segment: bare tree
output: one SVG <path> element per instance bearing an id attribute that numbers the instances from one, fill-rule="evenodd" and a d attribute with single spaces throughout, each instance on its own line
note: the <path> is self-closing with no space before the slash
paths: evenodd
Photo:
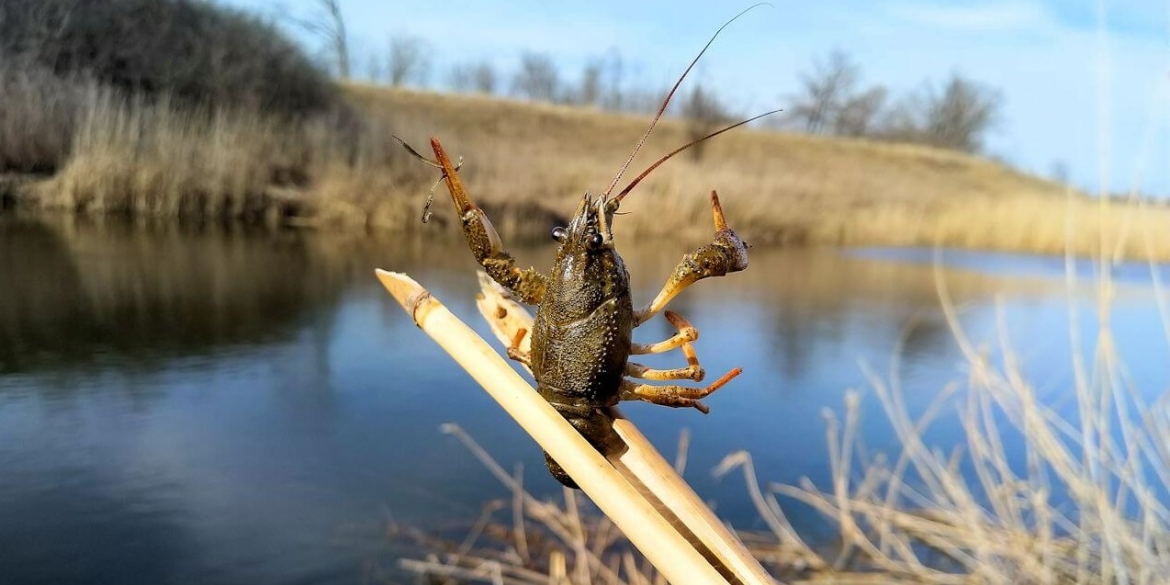
<path id="1" fill-rule="evenodd" d="M 927 143 L 968 152 L 978 152 L 982 150 L 984 134 L 998 121 L 1002 98 L 997 91 L 953 73 L 941 93 L 930 91 L 926 106 L 924 132 Z"/>
<path id="2" fill-rule="evenodd" d="M 600 105 L 604 110 L 619 111 L 624 107 L 623 83 L 624 65 L 620 53 L 613 49 L 602 63 L 601 83 L 603 87 Z"/>
<path id="3" fill-rule="evenodd" d="M 396 35 L 390 39 L 389 53 L 387 69 L 390 85 L 396 87 L 410 83 L 424 86 L 429 65 L 426 42 L 420 38 L 404 35 Z"/>
<path id="4" fill-rule="evenodd" d="M 833 132 L 833 121 L 855 90 L 859 77 L 859 68 L 848 55 L 839 49 L 834 49 L 825 60 L 815 60 L 812 72 L 802 73 L 800 77 L 801 87 L 800 93 L 790 97 L 790 104 L 786 109 L 789 119 L 809 133 Z"/>
<path id="5" fill-rule="evenodd" d="M 885 106 L 888 91 L 883 87 L 876 86 L 866 91 L 847 98 L 832 118 L 832 134 L 840 136 L 863 137 L 871 135 L 877 127 L 880 114 Z"/>
<path id="6" fill-rule="evenodd" d="M 494 68 L 490 62 L 482 61 L 478 63 L 471 63 L 459 64 L 452 67 L 449 78 L 449 82 L 453 90 L 463 92 L 475 92 L 487 94 L 491 94 L 495 92 L 497 84 L 497 76 Z"/>
<path id="7" fill-rule="evenodd" d="M 577 102 L 584 105 L 596 105 L 601 101 L 602 87 L 602 77 L 603 65 L 601 61 L 595 59 L 587 63 L 582 72 L 582 76 L 576 99 Z"/>
<path id="8" fill-rule="evenodd" d="M 527 52 L 521 57 L 520 67 L 513 80 L 513 93 L 527 98 L 531 100 L 552 101 L 556 99 L 560 84 L 557 70 L 550 57 L 542 54 Z"/>
<path id="9" fill-rule="evenodd" d="M 984 135 L 998 122 L 1002 100 L 997 91 L 953 73 L 941 91 L 930 85 L 901 99 L 889 112 L 884 127 L 879 131 L 880 137 L 891 140 L 913 142 L 974 153 L 982 151 Z"/>
<path id="10" fill-rule="evenodd" d="M 348 36 L 339 0 L 315 0 L 319 10 L 309 18 L 293 19 L 296 23 L 308 32 L 322 39 L 332 54 L 338 77 L 343 80 L 349 79 L 351 74 Z"/>
<path id="11" fill-rule="evenodd" d="M 465 93 L 474 91 L 474 64 L 466 63 L 462 63 L 453 65 L 448 74 L 448 85 L 452 91 Z"/>
<path id="12" fill-rule="evenodd" d="M 687 138 L 692 141 L 697 140 L 709 134 L 730 121 L 732 116 L 727 109 L 712 92 L 705 90 L 701 85 L 696 84 L 682 105 L 681 115 L 686 121 Z M 705 143 L 699 143 L 691 147 L 690 152 L 693 160 L 700 160 L 704 153 Z"/>
<path id="13" fill-rule="evenodd" d="M 492 94 L 496 91 L 498 80 L 495 69 L 489 61 L 483 61 L 473 69 L 474 86 L 475 90 L 481 93 Z"/>
<path id="14" fill-rule="evenodd" d="M 874 131 L 874 135 L 878 138 L 886 141 L 924 143 L 923 137 L 923 113 L 926 109 L 924 91 L 918 91 L 900 98 L 884 115 L 879 128 Z"/>

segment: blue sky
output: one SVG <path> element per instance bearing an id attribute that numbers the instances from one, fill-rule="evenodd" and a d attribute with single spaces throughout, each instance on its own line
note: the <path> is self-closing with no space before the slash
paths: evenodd
<path id="1" fill-rule="evenodd" d="M 897 94 L 918 89 L 925 80 L 940 82 L 953 71 L 998 88 L 1005 99 L 1002 124 L 987 139 L 989 152 L 1029 171 L 1047 175 L 1058 161 L 1067 166 L 1074 183 L 1090 190 L 1128 191 L 1136 185 L 1144 191 L 1170 197 L 1170 3 L 1147 0 L 1104 1 L 1010 0 L 975 2 L 932 0 L 895 0 L 890 2 L 775 0 L 772 8 L 757 9 L 727 29 L 692 75 L 706 86 L 714 87 L 741 112 L 751 113 L 783 105 L 783 97 L 797 90 L 798 74 L 835 47 L 845 50 L 861 65 L 865 83 L 881 83 Z M 355 54 L 355 71 L 364 71 L 369 54 L 384 55 L 390 36 L 408 34 L 426 39 L 432 59 L 432 81 L 442 83 L 451 64 L 487 59 L 503 71 L 511 71 L 524 51 L 545 52 L 557 61 L 571 80 L 588 60 L 617 50 L 631 74 L 652 88 L 670 84 L 718 25 L 747 5 L 689 0 L 561 2 L 522 0 L 512 2 L 341 0 Z M 270 15 L 312 15 L 316 0 L 222 0 Z"/>

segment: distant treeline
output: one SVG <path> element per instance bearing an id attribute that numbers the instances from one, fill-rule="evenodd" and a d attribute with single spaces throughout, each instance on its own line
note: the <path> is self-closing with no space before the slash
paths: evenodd
<path id="1" fill-rule="evenodd" d="M 802 132 L 925 144 L 972 153 L 982 152 L 985 134 L 1000 122 L 1001 96 L 997 90 L 953 72 L 941 87 L 924 83 L 920 89 L 895 99 L 884 85 L 861 86 L 861 69 L 846 53 L 835 49 L 826 58 L 816 60 L 810 70 L 799 74 L 800 90 L 781 99 L 785 112 L 776 125 Z M 525 52 L 513 71 L 499 71 L 490 61 L 478 60 L 453 65 L 435 84 L 458 92 L 506 95 L 530 100 L 591 106 L 613 111 L 644 113 L 656 111 L 666 88 L 639 87 L 629 84 L 630 66 L 615 52 L 589 60 L 577 76 L 566 76 L 548 54 Z M 385 58 L 371 57 L 368 78 L 394 85 L 432 86 L 430 51 L 425 40 L 401 34 L 392 38 Z M 721 123 L 744 118 L 751 113 L 734 111 L 716 92 L 695 82 L 692 90 L 683 95 L 672 112 L 694 123 L 696 135 Z"/>

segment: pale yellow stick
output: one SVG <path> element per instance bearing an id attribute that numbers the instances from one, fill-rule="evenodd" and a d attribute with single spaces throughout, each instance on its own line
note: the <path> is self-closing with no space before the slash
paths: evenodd
<path id="1" fill-rule="evenodd" d="M 483 340 L 417 283 L 405 275 L 378 270 L 376 274 L 385 287 L 414 319 L 417 325 L 450 354 L 577 482 L 581 488 L 630 540 L 671 583 L 727 583 L 724 579 L 606 460 L 545 401 Z"/>
<path id="2" fill-rule="evenodd" d="M 671 514 L 698 538 L 736 578 L 747 585 L 763 585 L 773 583 L 772 579 L 732 531 L 728 529 L 631 422 L 619 417 L 613 426 L 629 447 L 627 452 L 609 459 L 626 478 L 638 482 L 666 508 L 665 512 Z M 507 296 L 506 292 L 481 271 L 480 276 L 481 294 L 477 300 L 477 306 L 499 340 L 507 347 L 520 329 L 532 330 L 532 319 L 526 309 Z M 522 351 L 528 351 L 531 336 L 527 335 L 519 346 Z"/>
<path id="3" fill-rule="evenodd" d="M 622 465 L 668 508 L 741 582 L 751 585 L 764 585 L 775 583 L 762 566 L 751 554 L 738 538 L 714 513 L 629 420 L 619 417 L 613 427 L 631 448 L 613 460 L 615 465 Z"/>

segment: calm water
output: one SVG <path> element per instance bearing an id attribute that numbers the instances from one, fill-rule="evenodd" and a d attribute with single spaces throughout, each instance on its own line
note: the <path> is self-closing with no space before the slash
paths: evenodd
<path id="1" fill-rule="evenodd" d="M 401 551 L 384 534 L 391 521 L 426 528 L 455 528 L 473 522 L 483 503 L 506 493 L 456 441 L 438 431 L 440 423 L 458 422 L 506 466 L 523 463 L 528 487 L 542 496 L 559 493 L 531 442 L 410 320 L 373 280 L 374 267 L 408 271 L 481 332 L 487 332 L 472 304 L 475 282 L 470 253 L 441 239 L 374 242 L 294 234 L 0 219 L 0 581 L 16 583 L 345 583 L 382 580 Z M 749 449 L 764 482 L 794 482 L 804 475 L 826 486 L 824 408 L 840 410 L 846 389 L 867 390 L 864 366 L 900 380 L 911 410 L 920 411 L 948 381 L 963 379 L 965 366 L 940 311 L 931 252 L 880 250 L 844 251 L 755 251 L 748 272 L 699 284 L 671 305 L 702 329 L 697 353 L 712 376 L 743 365 L 745 374 L 708 400 L 710 416 L 634 403 L 623 409 L 669 457 L 683 427 L 693 432 L 687 479 L 739 528 L 761 528 L 737 476 L 715 482 L 709 470 L 731 450 Z M 1049 403 L 1069 406 L 1068 303 L 1092 327 L 1092 290 L 1067 290 L 1062 260 L 953 252 L 941 273 L 974 340 L 994 342 L 996 309 L 1001 308 L 1029 374 Z M 1151 395 L 1167 387 L 1166 347 L 1146 266 L 1121 267 L 1113 324 L 1136 386 Z M 687 245 L 657 242 L 626 252 L 639 304 L 652 296 Z M 865 440 L 872 451 L 893 446 L 875 398 L 863 398 Z M 640 341 L 658 340 L 671 332 L 658 318 L 638 331 Z M 522 262 L 548 266 L 551 250 L 519 250 Z M 954 425 L 941 424 L 931 437 L 939 446 L 955 440 Z M 796 508 L 794 521 L 812 531 L 817 518 Z M 674 355 L 648 361 L 665 366 L 682 360 Z"/>

